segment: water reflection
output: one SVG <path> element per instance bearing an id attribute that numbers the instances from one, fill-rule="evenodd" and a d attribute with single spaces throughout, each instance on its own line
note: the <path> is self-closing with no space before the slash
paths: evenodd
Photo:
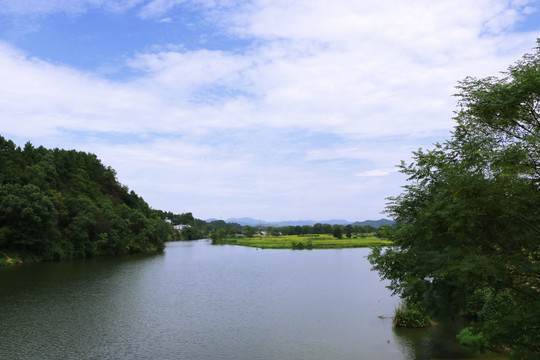
<path id="1" fill-rule="evenodd" d="M 508 355 L 489 352 L 484 354 L 480 354 L 467 347 L 462 345 L 457 341 L 456 336 L 463 327 L 464 323 L 460 321 L 440 323 L 427 328 L 415 329 L 394 327 L 393 332 L 403 354 L 405 354 L 406 358 L 412 360 L 458 359 L 488 359 L 499 360 L 508 359 Z"/>

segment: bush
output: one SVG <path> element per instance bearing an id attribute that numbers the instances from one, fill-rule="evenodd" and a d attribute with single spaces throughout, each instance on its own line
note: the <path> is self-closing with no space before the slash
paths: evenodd
<path id="1" fill-rule="evenodd" d="M 301 250 L 306 249 L 310 250 L 313 249 L 313 243 L 311 239 L 308 239 L 307 242 L 298 241 L 300 242 L 298 242 L 292 241 L 291 246 L 293 250 Z"/>
<path id="2" fill-rule="evenodd" d="M 395 314 L 393 318 L 393 322 L 395 326 L 402 327 L 420 328 L 425 327 L 431 325 L 431 320 L 425 309 L 419 305 L 406 301 L 401 304 L 395 309 Z"/>
<path id="3" fill-rule="evenodd" d="M 457 336 L 458 341 L 462 344 L 468 346 L 484 351 L 488 346 L 487 342 L 482 332 L 475 332 L 471 327 L 467 327 L 460 332 Z"/>

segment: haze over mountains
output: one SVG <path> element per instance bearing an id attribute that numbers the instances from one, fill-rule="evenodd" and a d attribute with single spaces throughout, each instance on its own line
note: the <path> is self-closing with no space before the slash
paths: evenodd
<path id="1" fill-rule="evenodd" d="M 287 226 L 308 225 L 312 226 L 317 223 L 336 225 L 356 225 L 363 226 L 370 225 L 376 228 L 383 225 L 393 224 L 394 222 L 392 220 L 384 219 L 374 220 L 370 220 L 351 222 L 346 220 L 340 219 L 322 220 L 318 221 L 312 220 L 291 220 L 272 222 L 267 221 L 258 219 L 254 219 L 249 217 L 244 217 L 240 218 L 229 218 L 224 221 L 230 223 L 235 223 L 239 224 L 243 226 L 248 225 L 252 226 L 261 225 L 268 226 L 272 225 L 277 226 Z M 205 221 L 209 222 L 214 221 L 219 219 L 212 218 Z"/>

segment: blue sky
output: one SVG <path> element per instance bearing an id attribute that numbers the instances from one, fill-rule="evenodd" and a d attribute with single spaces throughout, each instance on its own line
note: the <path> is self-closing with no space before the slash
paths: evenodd
<path id="1" fill-rule="evenodd" d="M 540 33 L 540 1 L 514 0 L 438 0 L 385 1 L 243 0 L 0 0 L 0 134 L 22 146 L 27 140 L 34 144 L 96 153 L 106 165 L 117 169 L 118 180 L 143 197 L 152 207 L 179 213 L 191 212 L 198 218 L 253 217 L 270 221 L 307 219 L 320 220 L 339 218 L 353 221 L 382 218 L 387 197 L 399 194 L 406 178 L 394 168 L 401 160 L 410 161 L 411 152 L 450 137 L 457 82 L 467 76 L 482 77 L 498 74 L 535 47 Z"/>

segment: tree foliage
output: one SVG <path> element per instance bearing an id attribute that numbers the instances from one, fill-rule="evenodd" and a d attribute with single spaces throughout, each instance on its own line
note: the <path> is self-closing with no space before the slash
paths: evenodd
<path id="1" fill-rule="evenodd" d="M 482 79 L 468 78 L 459 83 L 457 123 L 450 139 L 442 144 L 435 144 L 432 150 L 414 152 L 413 163 L 400 165 L 401 171 L 409 177 L 403 193 L 390 199 L 387 210 L 396 221 L 396 229 L 392 234 L 395 246 L 388 249 L 375 249 L 369 259 L 384 279 L 390 279 L 393 292 L 410 301 L 422 304 L 437 317 L 465 314 L 472 318 L 472 324 L 459 335 L 463 342 L 477 347 L 512 348 L 515 358 L 532 358 L 540 354 L 540 74 L 540 46 L 534 54 L 526 55 L 499 78 L 491 77 Z"/>
<path id="2" fill-rule="evenodd" d="M 332 233 L 335 238 L 340 239 L 343 237 L 343 230 L 341 225 L 335 225 L 334 224 Z"/>
<path id="3" fill-rule="evenodd" d="M 170 224 L 166 223 L 145 201 L 116 180 L 116 173 L 112 168 L 104 166 L 94 154 L 56 149 L 50 150 L 27 143 L 22 149 L 0 135 L 0 257 L 7 253 L 18 254 L 22 257 L 43 260 L 84 257 L 102 254 L 123 254 L 164 249 L 164 241 L 174 239 L 175 233 Z"/>

